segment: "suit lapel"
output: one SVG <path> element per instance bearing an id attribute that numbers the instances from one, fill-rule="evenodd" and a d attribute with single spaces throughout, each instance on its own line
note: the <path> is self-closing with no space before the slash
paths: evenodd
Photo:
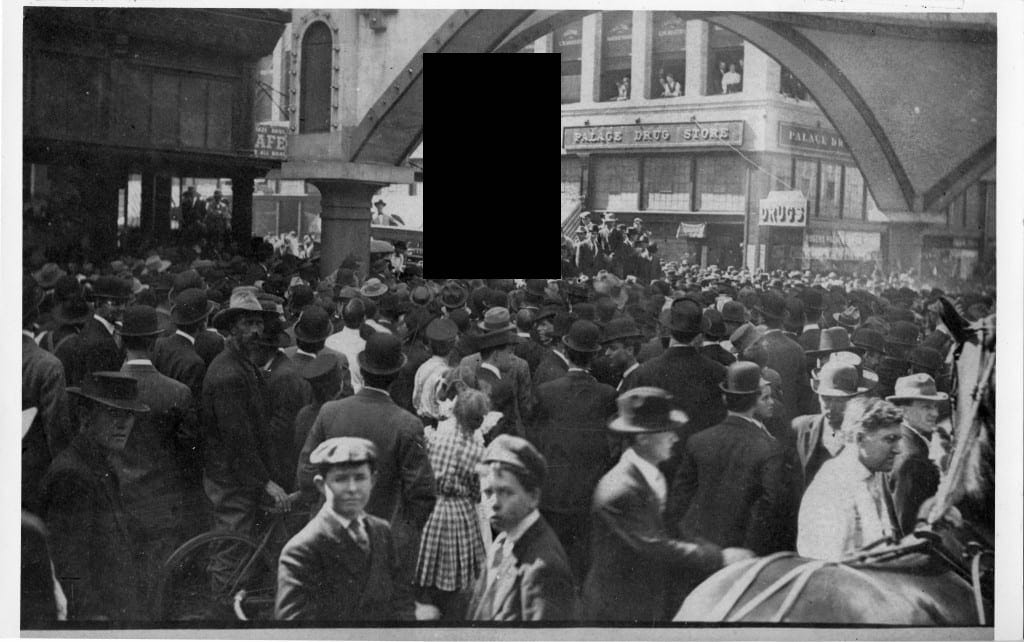
<path id="1" fill-rule="evenodd" d="M 325 503 L 316 517 L 323 522 L 324 532 L 338 544 L 334 556 L 349 573 L 363 582 L 359 587 L 361 593 L 370 574 L 362 572 L 368 564 L 367 556 L 354 540 L 340 520 Z M 371 542 L 371 564 L 375 546 L 374 537 L 369 534 L 369 525 L 367 524 L 368 536 Z M 382 548 L 378 542 L 376 548 Z"/>

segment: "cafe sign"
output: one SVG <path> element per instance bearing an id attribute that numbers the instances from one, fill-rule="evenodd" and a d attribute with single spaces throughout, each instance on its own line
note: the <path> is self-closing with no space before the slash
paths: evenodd
<path id="1" fill-rule="evenodd" d="M 743 121 L 723 121 L 725 122 L 695 123 L 627 124 L 590 127 L 566 127 L 563 131 L 563 148 L 569 151 L 600 149 L 667 148 L 684 147 L 735 146 L 743 145 Z"/>
<path id="2" fill-rule="evenodd" d="M 759 222 L 761 226 L 776 227 L 805 227 L 808 217 L 808 200 L 801 191 L 771 191 L 766 198 L 759 200 Z"/>
<path id="3" fill-rule="evenodd" d="M 288 154 L 288 127 L 284 126 L 261 123 L 255 126 L 254 154 L 256 157 L 283 160 L 287 160 Z"/>
<path id="4" fill-rule="evenodd" d="M 778 142 L 780 146 L 810 151 L 832 153 L 849 154 L 849 150 L 841 136 L 834 131 L 800 126 L 793 123 L 779 122 Z"/>

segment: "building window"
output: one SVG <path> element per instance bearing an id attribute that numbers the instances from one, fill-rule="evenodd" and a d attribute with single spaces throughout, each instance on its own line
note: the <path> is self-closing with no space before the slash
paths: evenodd
<path id="1" fill-rule="evenodd" d="M 617 210 L 636 211 L 639 204 L 639 163 L 637 158 L 605 157 L 598 157 L 591 160 L 592 172 L 592 208 L 596 210 Z"/>
<path id="2" fill-rule="evenodd" d="M 799 79 L 787 68 L 782 66 L 780 72 L 780 93 L 784 96 L 798 100 L 807 101 L 811 100 L 810 95 L 807 89 Z"/>
<path id="3" fill-rule="evenodd" d="M 581 22 L 577 21 L 554 31 L 554 52 L 561 55 L 561 104 L 580 102 L 581 76 Z"/>
<path id="4" fill-rule="evenodd" d="M 656 12 L 653 19 L 654 35 L 653 41 L 652 76 L 650 87 L 650 98 L 676 97 L 685 94 L 685 73 L 686 21 L 672 12 Z"/>
<path id="5" fill-rule="evenodd" d="M 644 160 L 643 182 L 644 210 L 691 211 L 692 179 L 692 157 L 680 156 L 665 156 L 663 157 L 649 157 Z"/>
<path id="6" fill-rule="evenodd" d="M 734 155 L 723 155 L 719 156 L 705 156 L 697 159 L 697 178 L 696 183 L 697 211 L 707 211 L 740 212 L 744 210 L 746 193 L 745 180 L 746 171 L 742 159 Z"/>
<path id="7" fill-rule="evenodd" d="M 418 187 L 417 183 L 413 182 L 408 185 L 408 195 L 411 196 L 415 196 L 417 195 Z"/>
<path id="8" fill-rule="evenodd" d="M 818 166 L 817 161 L 809 160 L 795 160 L 794 169 L 794 189 L 800 190 L 810 203 L 811 212 L 816 215 L 817 188 L 818 178 Z"/>
<path id="9" fill-rule="evenodd" d="M 865 216 L 864 206 L 865 202 L 864 195 L 864 185 L 863 176 L 857 167 L 847 166 L 845 169 L 843 205 L 843 218 L 859 220 L 863 220 Z"/>
<path id="10" fill-rule="evenodd" d="M 964 207 L 963 194 L 959 194 L 951 200 L 947 212 L 947 227 L 958 226 L 963 226 L 964 218 Z"/>
<path id="11" fill-rule="evenodd" d="M 842 165 L 832 163 L 822 162 L 820 172 L 820 195 L 818 211 L 820 217 L 838 218 L 840 214 L 842 192 L 841 188 L 842 174 Z"/>
<path id="12" fill-rule="evenodd" d="M 301 86 L 300 101 L 299 133 L 330 132 L 331 110 L 331 71 L 332 39 L 330 30 L 325 23 L 318 21 L 310 26 L 303 35 L 300 86 Z"/>
<path id="13" fill-rule="evenodd" d="M 708 94 L 740 93 L 743 88 L 743 60 L 744 50 L 742 38 L 733 32 L 716 25 L 710 25 L 709 37 L 708 78 Z"/>
<path id="14" fill-rule="evenodd" d="M 632 12 L 610 12 L 603 14 L 603 36 L 601 86 L 601 101 L 629 100 L 631 92 Z"/>

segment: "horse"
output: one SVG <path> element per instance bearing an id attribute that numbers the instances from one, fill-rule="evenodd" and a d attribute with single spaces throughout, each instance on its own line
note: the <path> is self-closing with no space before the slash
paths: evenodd
<path id="1" fill-rule="evenodd" d="M 839 625 L 848 624 L 895 626 L 991 626 L 993 609 L 992 586 L 993 555 L 995 384 L 995 316 L 968 325 L 943 298 L 943 319 L 956 338 L 954 375 L 956 404 L 954 446 L 935 496 L 921 508 L 917 531 L 898 542 L 880 540 L 840 562 L 815 561 L 788 551 L 735 563 L 714 574 L 691 591 L 674 617 L 676 622 L 798 623 Z"/>

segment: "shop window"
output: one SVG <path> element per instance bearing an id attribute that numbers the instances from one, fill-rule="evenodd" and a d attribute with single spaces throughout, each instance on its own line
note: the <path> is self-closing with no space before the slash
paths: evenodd
<path id="1" fill-rule="evenodd" d="M 799 79 L 786 67 L 782 66 L 780 72 L 780 93 L 784 96 L 798 100 L 807 101 L 812 100 L 807 89 Z"/>
<path id="2" fill-rule="evenodd" d="M 568 201 L 578 202 L 581 197 L 581 161 L 577 158 L 561 158 L 561 192 L 563 202 Z"/>
<path id="3" fill-rule="evenodd" d="M 863 176 L 857 167 L 846 166 L 845 171 L 842 217 L 846 219 L 863 220 L 865 215 L 864 208 L 865 201 L 864 196 L 864 185 Z"/>
<path id="4" fill-rule="evenodd" d="M 664 98 L 682 96 L 685 90 L 685 73 L 686 21 L 672 12 L 656 12 L 653 19 L 654 39 L 653 38 L 652 75 L 650 91 L 650 98 Z"/>
<path id="5" fill-rule="evenodd" d="M 706 156 L 697 160 L 697 177 L 696 186 L 698 211 L 731 211 L 742 212 L 745 204 L 745 168 L 742 160 L 737 156 Z"/>
<path id="6" fill-rule="evenodd" d="M 603 31 L 602 43 L 601 100 L 607 101 L 628 100 L 631 96 L 632 12 L 609 12 L 602 15 Z"/>
<path id="7" fill-rule="evenodd" d="M 330 30 L 326 24 L 318 21 L 308 28 L 303 37 L 300 85 L 301 89 L 299 127 L 300 133 L 324 132 L 330 131 L 331 110 L 331 71 L 332 39 Z"/>
<path id="8" fill-rule="evenodd" d="M 691 211 L 692 177 L 692 162 L 690 157 L 678 156 L 667 156 L 665 157 L 651 157 L 644 159 L 644 209 L 655 210 Z"/>
<path id="9" fill-rule="evenodd" d="M 716 25 L 711 25 L 709 30 L 708 87 L 707 94 L 739 93 L 743 90 L 743 66 L 744 48 L 742 38 L 733 32 Z"/>
<path id="10" fill-rule="evenodd" d="M 581 22 L 577 21 L 554 31 L 554 52 L 561 55 L 561 104 L 580 102 L 581 76 Z"/>
<path id="11" fill-rule="evenodd" d="M 820 197 L 818 211 L 820 217 L 836 218 L 840 216 L 840 212 L 842 192 L 841 188 L 842 176 L 842 165 L 823 162 L 820 169 Z"/>
<path id="12" fill-rule="evenodd" d="M 801 191 L 810 203 L 811 212 L 816 215 L 817 209 L 816 205 L 817 201 L 818 165 L 817 161 L 809 160 L 796 160 L 794 168 L 794 189 Z"/>
<path id="13" fill-rule="evenodd" d="M 596 210 L 627 211 L 636 211 L 639 203 L 639 161 L 635 158 L 623 158 L 608 157 L 604 158 L 595 158 L 591 161 L 592 167 L 592 183 L 593 187 L 592 208 Z"/>

